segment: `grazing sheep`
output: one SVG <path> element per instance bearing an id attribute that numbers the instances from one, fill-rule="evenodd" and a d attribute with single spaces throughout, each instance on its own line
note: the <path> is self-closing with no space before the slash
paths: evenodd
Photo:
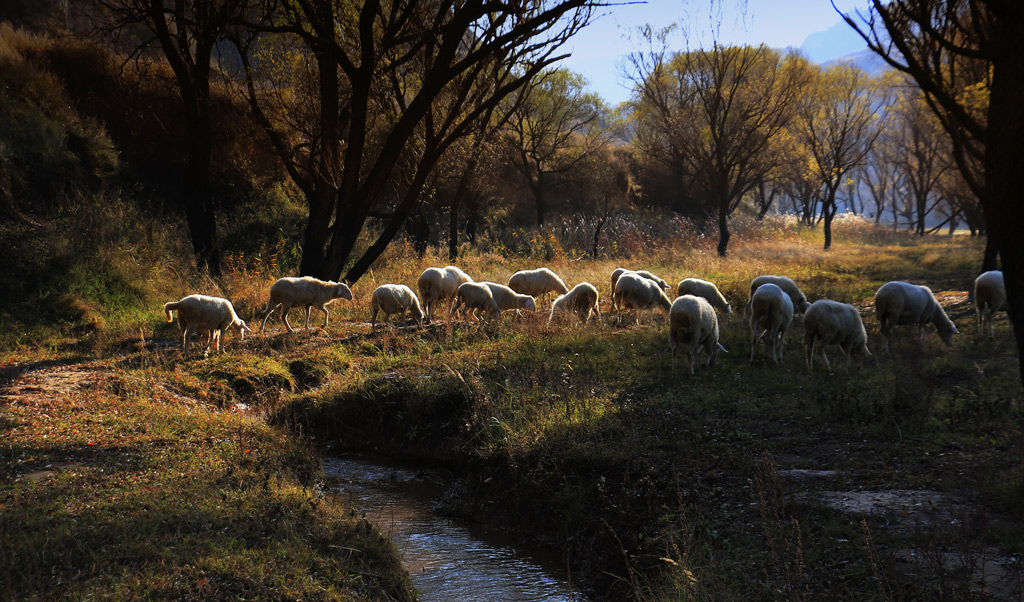
<path id="1" fill-rule="evenodd" d="M 550 292 L 554 292 L 558 295 L 564 295 L 568 290 L 562 279 L 550 269 L 543 267 L 539 269 L 518 271 L 511 276 L 508 281 L 508 287 L 517 293 L 532 296 L 536 298 L 544 297 Z"/>
<path id="2" fill-rule="evenodd" d="M 978 277 L 975 282 L 975 299 L 979 336 L 982 332 L 982 326 L 983 318 L 989 329 L 990 338 L 994 338 L 994 328 L 992 322 L 994 312 L 1005 310 L 1007 306 L 1007 295 L 1002 271 L 994 270 L 985 272 Z"/>
<path id="3" fill-rule="evenodd" d="M 164 308 L 168 323 L 173 321 L 172 311 L 177 311 L 181 344 L 187 358 L 188 352 L 188 342 L 194 332 L 205 333 L 207 338 L 206 349 L 208 350 L 212 342 L 216 351 L 222 351 L 222 333 L 231 328 L 237 328 L 240 333 L 240 340 L 244 340 L 244 333 L 252 330 L 236 314 L 230 301 L 224 298 L 201 295 L 189 295 L 176 302 L 165 303 Z"/>
<path id="4" fill-rule="evenodd" d="M 731 306 L 714 283 L 704 280 L 696 278 L 687 278 L 679 282 L 677 289 L 678 296 L 683 296 L 688 294 L 704 298 L 715 308 L 727 315 L 732 313 Z"/>
<path id="5" fill-rule="evenodd" d="M 596 312 L 599 318 L 601 314 L 599 304 L 599 291 L 592 285 L 586 281 L 575 286 L 566 293 L 560 296 L 553 302 L 549 319 L 549 325 L 557 313 L 575 313 L 584 324 L 588 323 L 592 313 Z"/>
<path id="6" fill-rule="evenodd" d="M 536 311 L 536 305 L 534 297 L 516 292 L 509 287 L 498 283 L 490 282 L 483 282 L 491 291 L 494 300 L 500 310 L 519 310 L 524 309 L 532 311 Z"/>
<path id="7" fill-rule="evenodd" d="M 418 325 L 422 325 L 424 315 L 417 297 L 409 286 L 394 284 L 384 284 L 374 290 L 370 298 L 371 320 L 371 329 L 375 328 L 375 322 L 378 311 L 383 312 L 385 320 L 393 314 L 404 314 L 407 310 L 412 316 Z"/>
<path id="8" fill-rule="evenodd" d="M 328 323 L 329 315 L 326 306 L 339 298 L 350 300 L 354 299 L 352 292 L 346 284 L 329 281 L 324 281 L 311 277 L 285 277 L 278 280 L 271 287 L 267 311 L 262 324 L 260 332 L 264 331 L 268 319 L 278 306 L 281 306 L 281 316 L 288 332 L 294 332 L 288 318 L 288 313 L 292 307 L 304 307 L 306 311 L 306 317 L 304 329 L 308 329 L 310 316 L 313 306 L 324 313 L 324 322 L 321 328 L 325 329 Z"/>
<path id="9" fill-rule="evenodd" d="M 785 276 L 767 275 L 763 275 L 752 279 L 750 291 L 751 299 L 758 288 L 762 285 L 768 283 L 774 284 L 780 287 L 790 298 L 794 307 L 795 313 L 802 314 L 809 308 L 810 304 L 806 297 L 792 279 Z"/>
<path id="10" fill-rule="evenodd" d="M 709 355 L 706 367 L 712 367 L 717 359 L 718 350 L 723 349 L 719 342 L 719 329 L 717 315 L 710 303 L 702 297 L 691 295 L 683 295 L 674 300 L 670 309 L 669 343 L 672 352 L 673 374 L 676 370 L 678 347 L 682 347 L 687 354 L 691 376 L 695 373 L 697 355 L 702 348 Z"/>
<path id="11" fill-rule="evenodd" d="M 770 283 L 765 283 L 758 287 L 752 296 L 750 302 L 751 311 L 750 326 L 752 333 L 752 341 L 750 361 L 752 363 L 754 359 L 757 342 L 760 338 L 766 338 L 765 343 L 768 355 L 777 366 L 783 358 L 783 351 L 785 340 L 785 334 L 792 322 L 794 313 L 793 303 L 789 295 L 777 285 Z"/>
<path id="12" fill-rule="evenodd" d="M 871 354 L 867 346 L 867 335 L 859 311 L 853 305 L 824 299 L 813 303 L 804 315 L 804 343 L 806 350 L 808 371 L 813 372 L 813 356 L 815 348 L 827 371 L 831 372 L 831 367 L 825 352 L 825 345 L 838 343 L 845 357 L 845 371 L 849 373 L 851 357 L 855 354 L 861 357 L 870 357 Z"/>
<path id="13" fill-rule="evenodd" d="M 455 298 L 460 285 L 474 280 L 457 267 L 449 265 L 443 268 L 427 268 L 420 276 L 417 282 L 417 286 L 422 304 L 425 310 L 427 322 L 432 321 L 435 305 L 439 302 Z"/>
<path id="14" fill-rule="evenodd" d="M 614 293 L 618 279 L 625 273 L 633 273 L 652 281 L 656 282 L 659 286 L 667 292 L 670 288 L 667 282 L 648 271 L 642 270 L 637 271 L 625 269 L 620 267 L 615 269 L 611 275 L 612 310 L 618 309 L 618 305 Z"/>
<path id="15" fill-rule="evenodd" d="M 495 318 L 500 319 L 500 309 L 493 296 L 492 289 L 484 283 L 469 282 L 459 285 L 456 294 L 456 299 L 450 311 L 451 316 L 464 305 L 467 315 L 476 318 L 477 310 L 492 314 Z"/>
<path id="16" fill-rule="evenodd" d="M 636 316 L 636 323 L 639 324 L 640 310 L 653 307 L 661 308 L 666 313 L 670 310 L 672 302 L 665 293 L 664 289 L 654 281 L 632 272 L 628 272 L 621 275 L 617 280 L 613 295 L 613 304 L 623 310 L 631 308 L 635 310 Z"/>
<path id="17" fill-rule="evenodd" d="M 937 301 L 932 292 L 927 286 L 921 286 L 902 281 L 893 281 L 882 285 L 875 294 L 875 312 L 879 322 L 885 350 L 888 351 L 893 326 L 915 324 L 919 325 L 919 340 L 922 344 L 926 333 L 925 326 L 929 322 L 934 324 L 940 337 L 947 346 L 951 346 L 953 335 L 959 332 Z"/>

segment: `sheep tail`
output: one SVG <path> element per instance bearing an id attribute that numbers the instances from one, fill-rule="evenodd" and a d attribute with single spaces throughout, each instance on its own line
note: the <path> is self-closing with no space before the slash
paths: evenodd
<path id="1" fill-rule="evenodd" d="M 173 318 L 172 311 L 180 309 L 179 308 L 178 302 L 169 302 L 164 305 L 164 311 L 166 315 L 168 323 L 173 322 Z"/>

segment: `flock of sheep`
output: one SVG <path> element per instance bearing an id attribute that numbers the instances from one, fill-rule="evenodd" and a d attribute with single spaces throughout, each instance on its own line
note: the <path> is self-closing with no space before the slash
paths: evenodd
<path id="1" fill-rule="evenodd" d="M 597 287 L 585 281 L 570 290 L 559 276 L 547 268 L 515 272 L 506 285 L 492 282 L 476 282 L 458 267 L 427 268 L 416 281 L 419 295 L 406 285 L 388 284 L 377 287 L 370 297 L 371 329 L 376 328 L 377 316 L 411 315 L 418 325 L 433 320 L 439 303 L 451 301 L 449 317 L 461 312 L 477 320 L 485 316 L 499 319 L 502 311 L 536 310 L 538 302 L 551 293 L 558 295 L 551 305 L 549 323 L 561 315 L 574 315 L 585 325 L 595 313 L 601 316 Z M 752 280 L 748 305 L 751 334 L 751 362 L 755 360 L 758 344 L 763 339 L 767 357 L 777 364 L 782 360 L 785 336 L 796 314 L 803 314 L 804 340 L 808 369 L 812 371 L 814 354 L 831 370 L 824 346 L 834 344 L 841 348 L 848 372 L 852 356 L 870 356 L 866 332 L 858 310 L 853 305 L 825 299 L 810 303 L 793 280 L 784 276 L 764 275 Z M 683 279 L 676 288 L 677 297 L 672 301 L 666 292 L 672 289 L 667 282 L 648 271 L 619 268 L 611 273 L 612 311 L 632 310 L 639 325 L 641 310 L 654 309 L 668 313 L 669 339 L 674 372 L 680 350 L 686 354 L 691 375 L 695 372 L 699 352 L 708 354 L 706 367 L 714 366 L 719 350 L 726 351 L 719 341 L 718 311 L 730 315 L 733 309 L 714 283 L 695 278 Z M 893 280 L 881 286 L 875 294 L 875 309 L 886 351 L 894 326 L 917 324 L 922 342 L 927 324 L 933 324 L 942 340 L 949 346 L 957 330 L 928 287 Z M 192 334 L 206 335 L 206 349 L 222 350 L 221 335 L 226 329 L 237 328 L 242 339 L 251 329 L 238 317 L 228 299 L 202 295 L 191 295 L 163 306 L 168 322 L 173 321 L 172 311 L 177 311 L 182 346 L 186 354 Z M 328 325 L 328 304 L 339 298 L 353 300 L 353 293 L 346 284 L 305 277 L 286 277 L 274 282 L 260 331 L 265 330 L 268 319 L 279 307 L 287 332 L 294 331 L 287 315 L 293 307 L 306 308 L 306 329 L 314 307 L 324 313 L 323 329 Z M 992 314 L 1006 308 L 1006 294 L 1001 271 L 988 271 L 978 277 L 974 286 L 979 333 L 984 323 L 993 337 Z"/>

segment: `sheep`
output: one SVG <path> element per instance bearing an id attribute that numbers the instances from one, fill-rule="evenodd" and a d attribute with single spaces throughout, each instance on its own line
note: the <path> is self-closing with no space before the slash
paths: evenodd
<path id="1" fill-rule="evenodd" d="M 780 287 L 790 298 L 794 307 L 795 313 L 802 314 L 811 306 L 806 297 L 793 280 L 785 276 L 769 275 L 764 275 L 756 277 L 752 280 L 750 290 L 751 299 L 758 288 L 762 285 L 768 283 L 774 284 Z"/>
<path id="2" fill-rule="evenodd" d="M 536 297 L 534 298 L 546 297 L 549 292 L 554 292 L 558 295 L 567 294 L 568 288 L 560 277 L 548 268 L 543 267 L 532 270 L 523 270 L 515 273 L 508 279 L 508 287 L 517 293 Z"/>
<path id="3" fill-rule="evenodd" d="M 859 311 L 852 305 L 831 300 L 823 299 L 814 302 L 804 315 L 804 343 L 806 350 L 807 364 L 809 372 L 813 372 L 813 356 L 815 348 L 827 371 L 831 372 L 831 367 L 825 352 L 825 345 L 838 343 L 845 357 L 845 371 L 849 373 L 851 357 L 855 354 L 861 357 L 868 357 L 872 355 L 867 346 L 867 335 Z"/>
<path id="4" fill-rule="evenodd" d="M 766 283 L 758 287 L 752 296 L 750 302 L 751 311 L 750 326 L 752 333 L 752 340 L 750 362 L 753 363 L 758 339 L 767 337 L 765 343 L 768 355 L 777 366 L 783 358 L 783 351 L 785 340 L 785 334 L 793 320 L 794 312 L 793 302 L 788 294 L 776 284 Z"/>
<path id="5" fill-rule="evenodd" d="M 640 310 L 651 307 L 661 308 L 666 313 L 670 310 L 672 302 L 668 297 L 662 287 L 655 282 L 636 273 L 629 272 L 621 275 L 617 280 L 613 295 L 613 304 L 621 309 L 633 308 L 636 313 L 636 323 L 639 324 Z"/>
<path id="6" fill-rule="evenodd" d="M 516 292 L 509 287 L 498 283 L 490 282 L 483 282 L 491 291 L 494 300 L 500 310 L 517 310 L 524 309 L 532 311 L 536 311 L 536 305 L 534 297 Z"/>
<path id="7" fill-rule="evenodd" d="M 450 311 L 452 316 L 461 306 L 465 306 L 467 315 L 475 316 L 478 310 L 492 314 L 495 318 L 500 319 L 500 309 L 493 296 L 492 289 L 484 283 L 472 282 L 467 282 L 459 285 L 456 294 L 456 299 Z"/>
<path id="8" fill-rule="evenodd" d="M 885 350 L 889 352 L 889 343 L 893 327 L 897 325 L 917 324 L 919 328 L 919 342 L 923 343 L 926 332 L 925 325 L 930 322 L 934 324 L 940 337 L 947 346 L 952 346 L 952 335 L 960 333 L 946 314 L 928 287 L 901 281 L 893 281 L 882 285 L 877 291 L 875 297 L 875 312 L 879 322 Z"/>
<path id="9" fill-rule="evenodd" d="M 596 287 L 586 281 L 578 284 L 566 293 L 558 297 L 552 304 L 549 320 L 549 324 L 553 321 L 556 315 L 561 312 L 570 313 L 575 313 L 584 324 L 588 323 L 592 313 L 596 312 L 599 318 L 601 314 L 599 304 L 599 293 Z"/>
<path id="10" fill-rule="evenodd" d="M 625 269 L 620 267 L 615 269 L 611 275 L 612 310 L 618 309 L 618 305 L 614 293 L 618 279 L 625 273 L 633 273 L 652 281 L 656 282 L 659 286 L 667 292 L 670 288 L 667 282 L 648 271 L 642 270 L 637 271 Z"/>
<path id="11" fill-rule="evenodd" d="M 353 299 L 352 291 L 346 284 L 330 281 L 324 281 L 308 276 L 303 277 L 285 277 L 278 280 L 272 285 L 266 314 L 263 320 L 260 333 L 264 331 L 268 320 L 272 313 L 281 305 L 281 318 L 290 334 L 294 331 L 288 319 L 288 313 L 292 307 L 304 307 L 306 311 L 306 317 L 304 329 L 308 329 L 311 311 L 314 306 L 324 313 L 324 322 L 320 329 L 326 329 L 329 318 L 328 310 L 326 306 L 339 298 L 349 300 Z"/>
<path id="12" fill-rule="evenodd" d="M 206 350 L 213 342 L 215 350 L 222 351 L 222 333 L 231 328 L 237 328 L 240 333 L 240 340 L 244 340 L 244 333 L 252 330 L 236 314 L 230 301 L 224 298 L 201 295 L 189 295 L 176 302 L 167 302 L 163 308 L 169 323 L 173 321 L 172 311 L 177 311 L 181 344 L 186 357 L 188 356 L 188 341 L 195 332 L 207 334 Z"/>
<path id="13" fill-rule="evenodd" d="M 474 280 L 457 267 L 449 265 L 443 268 L 428 268 L 418 277 L 417 286 L 421 301 L 425 310 L 427 322 L 432 321 L 435 306 L 438 302 L 455 298 L 460 285 Z"/>
<path id="14" fill-rule="evenodd" d="M 688 356 L 691 375 L 695 373 L 698 352 L 702 349 L 709 355 L 706 367 L 711 368 L 717 359 L 718 349 L 726 350 L 719 344 L 719 329 L 717 315 L 710 303 L 702 297 L 691 295 L 683 295 L 673 300 L 670 310 L 669 344 L 672 352 L 673 374 L 676 370 L 678 347 L 682 346 Z"/>
<path id="15" fill-rule="evenodd" d="M 985 272 L 978 277 L 975 282 L 975 300 L 977 316 L 978 334 L 982 334 L 982 326 L 983 320 L 988 326 L 990 338 L 994 338 L 994 328 L 992 322 L 994 312 L 1005 310 L 1007 306 L 1007 295 L 1002 271 L 994 270 Z"/>
<path id="16" fill-rule="evenodd" d="M 385 320 L 392 314 L 403 314 L 408 310 L 418 325 L 422 325 L 424 315 L 419 300 L 410 287 L 397 284 L 384 284 L 374 290 L 370 298 L 371 320 L 371 331 L 375 326 L 375 322 L 378 311 L 383 312 Z"/>
<path id="17" fill-rule="evenodd" d="M 715 308 L 727 315 L 732 313 L 731 306 L 714 283 L 704 280 L 696 278 L 687 278 L 679 282 L 677 289 L 678 296 L 683 296 L 688 294 L 704 298 Z"/>

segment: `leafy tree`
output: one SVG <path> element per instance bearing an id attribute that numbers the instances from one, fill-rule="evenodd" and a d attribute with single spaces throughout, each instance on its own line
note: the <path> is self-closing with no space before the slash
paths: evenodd
<path id="1" fill-rule="evenodd" d="M 553 69 L 544 73 L 529 85 L 522 99 L 516 99 L 518 107 L 511 111 L 507 126 L 502 131 L 501 140 L 508 150 L 511 164 L 526 181 L 535 201 L 537 225 L 543 225 L 550 205 L 547 195 L 552 180 L 568 174 L 604 147 L 608 141 L 606 126 L 607 112 L 599 95 L 586 92 L 586 79 L 568 69 Z"/>
<path id="2" fill-rule="evenodd" d="M 879 88 L 864 72 L 856 68 L 839 65 L 821 72 L 798 102 L 799 106 L 794 124 L 794 131 L 808 153 L 810 178 L 820 191 L 821 210 L 824 232 L 824 249 L 830 249 L 832 241 L 831 223 L 837 211 L 837 193 L 851 171 L 863 163 L 882 130 L 876 111 L 877 107 L 886 103 L 878 98 Z"/>
<path id="3" fill-rule="evenodd" d="M 718 254 L 725 256 L 730 238 L 728 219 L 745 195 L 769 174 L 777 163 L 778 157 L 768 152 L 770 142 L 792 120 L 794 107 L 810 74 L 805 61 L 781 54 L 765 46 L 726 47 L 716 44 L 711 49 L 670 54 L 665 50 L 643 54 L 635 54 L 631 57 L 636 94 L 634 99 L 637 140 L 642 152 L 663 158 L 664 163 L 681 176 L 689 176 L 704 194 L 710 212 L 716 215 L 719 232 Z"/>

